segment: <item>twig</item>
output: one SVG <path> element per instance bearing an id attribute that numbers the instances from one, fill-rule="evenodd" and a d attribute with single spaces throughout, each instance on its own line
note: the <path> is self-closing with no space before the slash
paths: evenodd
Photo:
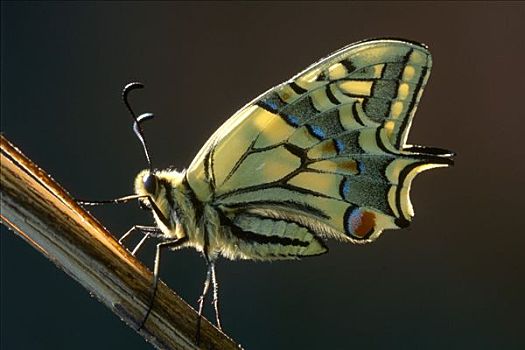
<path id="1" fill-rule="evenodd" d="M 202 319 L 199 345 L 195 343 L 196 328 L 198 315 L 193 309 L 163 283 L 159 285 L 153 309 L 144 327 L 137 330 L 147 310 L 152 280 L 152 273 L 120 245 L 106 229 L 70 197 L 67 192 L 42 170 L 33 163 L 1 135 L 0 181 L 1 185 L 1 210 L 0 215 L 2 222 L 81 284 L 126 323 L 159 349 L 240 349 L 238 345 L 206 320 Z"/>

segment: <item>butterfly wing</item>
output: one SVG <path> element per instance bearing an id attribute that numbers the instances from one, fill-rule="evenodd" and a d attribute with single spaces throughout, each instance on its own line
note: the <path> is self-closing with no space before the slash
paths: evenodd
<path id="1" fill-rule="evenodd" d="M 384 229 L 407 227 L 413 215 L 409 194 L 411 181 L 417 173 L 430 168 L 452 165 L 449 152 L 434 148 L 405 145 L 413 116 L 430 72 L 431 55 L 423 45 L 387 39 L 367 41 L 345 47 L 314 64 L 288 81 L 269 90 L 241 109 L 223 124 L 207 142 L 187 170 L 187 181 L 200 201 L 210 203 L 219 210 L 224 225 L 229 226 L 237 235 L 268 242 L 271 237 L 279 247 L 304 246 L 302 250 L 277 249 L 274 253 L 285 255 L 312 255 L 322 253 L 326 249 L 318 237 L 325 236 L 356 242 L 374 241 Z"/>

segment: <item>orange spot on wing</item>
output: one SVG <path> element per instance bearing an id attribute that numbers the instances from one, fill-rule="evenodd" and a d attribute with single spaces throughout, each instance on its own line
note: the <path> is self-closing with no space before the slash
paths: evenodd
<path id="1" fill-rule="evenodd" d="M 357 162 L 353 160 L 347 160 L 339 163 L 338 166 L 341 169 L 349 173 L 357 173 Z"/>
<path id="2" fill-rule="evenodd" d="M 360 237 L 364 237 L 372 231 L 374 230 L 375 226 L 375 214 L 371 212 L 367 211 L 363 211 L 365 212 L 362 212 L 354 226 L 354 234 Z"/>
<path id="3" fill-rule="evenodd" d="M 324 159 L 336 156 L 337 154 L 337 150 L 333 140 L 326 140 L 311 148 L 309 152 L 308 151 L 308 156 L 313 159 L 317 159 L 324 158 Z"/>
<path id="4" fill-rule="evenodd" d="M 336 153 L 336 150 L 334 145 L 333 142 L 324 142 L 321 146 L 320 148 L 323 153 L 329 153 L 327 154 Z"/>

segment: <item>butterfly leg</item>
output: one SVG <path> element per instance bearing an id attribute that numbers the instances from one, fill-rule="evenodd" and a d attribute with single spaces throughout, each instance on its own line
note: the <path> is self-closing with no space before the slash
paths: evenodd
<path id="1" fill-rule="evenodd" d="M 210 265 L 208 265 L 208 267 L 205 281 L 204 282 L 204 286 L 203 291 L 201 295 L 198 299 L 198 310 L 199 318 L 202 314 L 203 306 L 205 298 L 208 292 L 211 279 L 211 272 Z"/>
<path id="2" fill-rule="evenodd" d="M 131 254 L 134 256 L 138 250 L 146 240 L 146 239 L 150 237 L 151 235 L 150 233 L 146 233 L 141 240 L 135 247 L 132 251 Z"/>
<path id="3" fill-rule="evenodd" d="M 148 238 L 151 236 L 157 237 L 162 234 L 162 232 L 158 227 L 152 226 L 147 226 L 135 225 L 129 230 L 119 239 L 119 243 L 122 244 L 123 240 L 129 236 L 132 232 L 138 231 L 145 235 L 143 237 L 141 240 L 135 247 L 130 254 L 135 255 L 138 250 L 146 240 Z"/>
<path id="4" fill-rule="evenodd" d="M 203 290 L 201 295 L 198 299 L 198 313 L 196 339 L 196 343 L 199 344 L 200 334 L 200 330 L 201 322 L 203 307 L 206 296 L 208 293 L 211 279 L 212 275 L 212 267 L 211 269 L 212 264 L 207 259 L 207 269 L 206 278 L 204 282 L 204 285 Z"/>
<path id="5" fill-rule="evenodd" d="M 151 297 L 146 314 L 144 318 L 139 327 L 140 330 L 144 325 L 151 312 L 155 298 L 157 290 L 159 278 L 159 271 L 161 255 L 162 251 L 167 248 L 171 248 L 172 249 L 178 247 L 187 242 L 188 238 L 184 237 L 182 238 L 174 239 L 157 244 L 155 260 L 154 264 L 153 281 L 150 293 Z"/>
<path id="6" fill-rule="evenodd" d="M 216 318 L 216 323 L 218 328 L 222 330 L 222 328 L 220 318 L 219 307 L 218 290 L 219 286 L 216 277 L 215 266 L 214 262 L 210 262 L 211 270 L 211 276 L 213 288 L 213 298 L 212 302 L 214 307 Z"/>
<path id="7" fill-rule="evenodd" d="M 121 245 L 123 243 L 124 239 L 125 239 L 133 233 L 133 232 L 138 231 L 144 234 L 149 233 L 150 235 L 155 234 L 157 235 L 162 233 L 162 232 L 158 227 L 154 226 L 149 226 L 135 225 L 129 229 L 118 241 Z"/>

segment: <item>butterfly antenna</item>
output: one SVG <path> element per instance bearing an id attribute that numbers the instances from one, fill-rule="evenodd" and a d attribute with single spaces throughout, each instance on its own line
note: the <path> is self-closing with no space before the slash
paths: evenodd
<path id="1" fill-rule="evenodd" d="M 154 117 L 153 113 L 144 113 L 137 117 L 135 113 L 131 107 L 128 100 L 128 96 L 131 91 L 144 88 L 143 84 L 139 82 L 132 82 L 127 84 L 124 88 L 122 93 L 122 97 L 123 101 L 131 115 L 134 121 L 133 125 L 133 129 L 136 135 L 142 144 L 146 159 L 151 173 L 153 172 L 152 165 L 143 131 L 141 123 Z"/>

